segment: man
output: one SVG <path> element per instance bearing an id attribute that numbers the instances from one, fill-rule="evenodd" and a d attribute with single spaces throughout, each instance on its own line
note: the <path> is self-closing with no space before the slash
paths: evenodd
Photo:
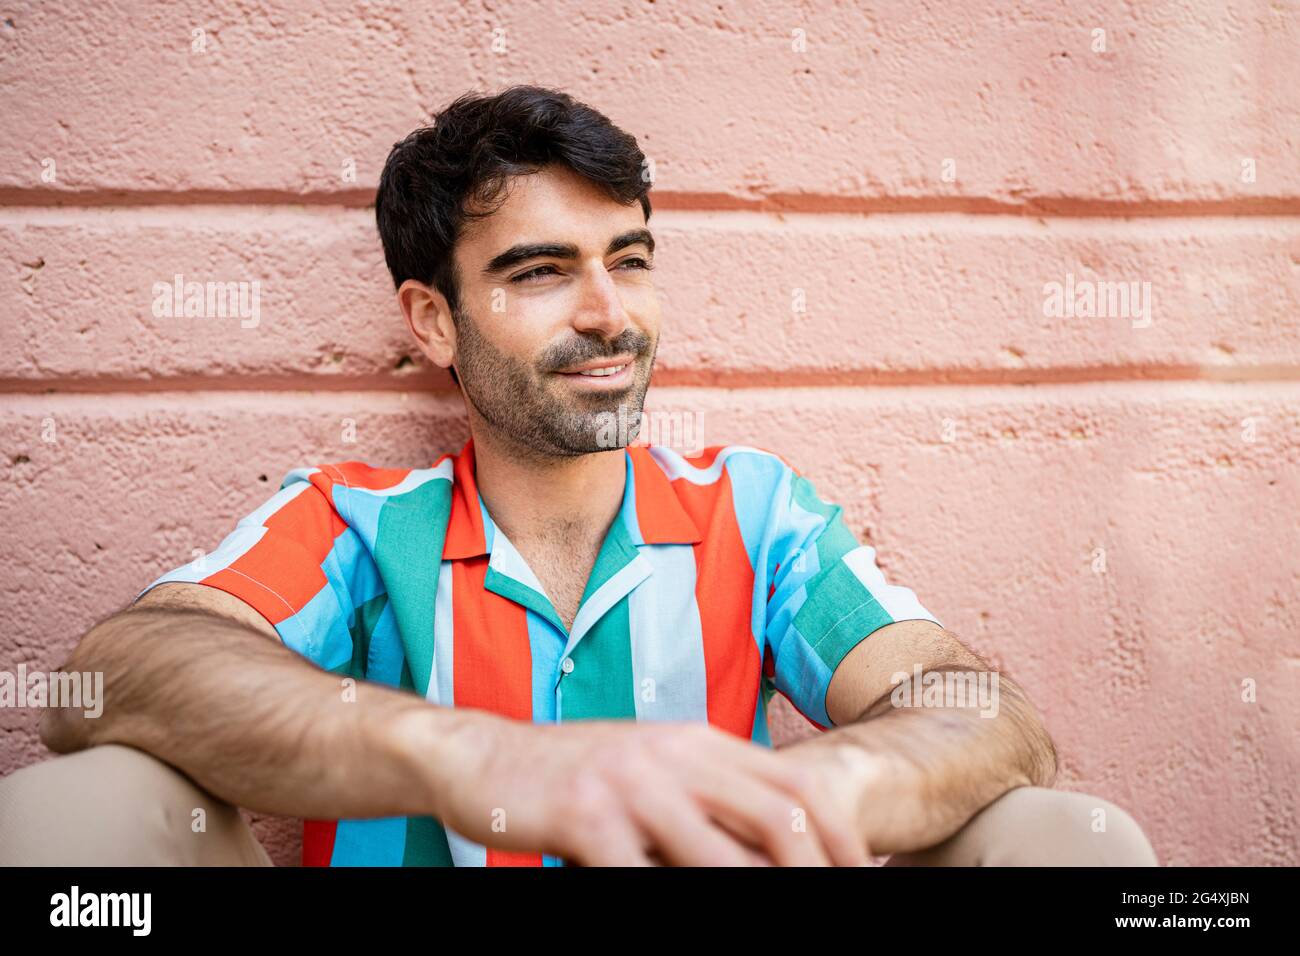
<path id="1" fill-rule="evenodd" d="M 903 587 L 891 584 L 809 480 L 772 452 L 731 444 L 688 458 L 665 447 L 634 446 L 610 422 L 640 420 L 660 335 L 647 181 L 637 143 L 595 111 L 555 91 L 520 86 L 493 97 L 466 95 L 392 149 L 376 197 L 377 224 L 404 318 L 424 355 L 451 373 L 465 397 L 471 440 L 426 468 L 378 469 L 353 461 L 291 471 L 274 497 L 239 522 L 215 552 L 157 578 L 129 608 L 90 629 L 64 669 L 105 673 L 105 709 L 97 721 L 67 709 L 46 712 L 41 738 L 63 756 L 17 772 L 0 786 L 0 851 L 7 862 L 268 863 L 235 807 L 305 819 L 303 862 L 321 865 L 867 864 L 871 854 L 893 854 L 890 863 L 1154 864 L 1149 843 L 1125 811 L 1089 795 L 1054 791 L 1055 749 L 1024 693 L 1002 674 L 990 701 L 929 699 L 936 675 L 989 677 L 988 669 Z M 824 733 L 776 751 L 769 745 L 765 706 L 778 690 Z"/>

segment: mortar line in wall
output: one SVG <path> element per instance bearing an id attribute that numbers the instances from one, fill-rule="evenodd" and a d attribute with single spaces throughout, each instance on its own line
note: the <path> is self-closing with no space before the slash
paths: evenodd
<path id="1" fill-rule="evenodd" d="M 650 197 L 654 210 L 681 212 L 736 212 L 886 215 L 943 214 L 1022 217 L 1123 219 L 1127 218 L 1242 217 L 1300 217 L 1300 196 L 1248 196 L 1219 199 L 1096 200 L 1084 197 L 1036 197 L 1012 201 L 983 196 L 859 197 L 812 193 L 747 197 L 724 193 L 651 191 Z M 0 209 L 44 209 L 185 207 L 194 205 L 247 206 L 269 209 L 305 206 L 362 209 L 373 207 L 374 189 L 364 189 L 295 193 L 277 189 L 152 191 L 103 189 L 84 192 L 0 187 Z"/>
<path id="2" fill-rule="evenodd" d="M 654 387 L 661 389 L 693 389 L 723 391 L 781 391 L 880 388 L 920 389 L 933 388 L 1009 388 L 1028 389 L 1059 386 L 1100 387 L 1131 384 L 1158 385 L 1300 385 L 1300 366 L 1259 366 L 1254 368 L 1225 370 L 1211 374 L 1200 368 L 1197 374 L 1131 374 L 1099 375 L 1096 370 L 1055 370 L 1055 375 L 1015 378 L 1002 373 L 930 375 L 911 377 L 904 373 L 892 376 L 837 376 L 814 372 L 773 375 L 761 373 L 738 373 L 723 376 L 679 375 L 656 376 Z M 342 379 L 314 382 L 299 379 L 213 378 L 185 377 L 144 382 L 119 379 L 81 379 L 47 380 L 38 384 L 26 380 L 0 379 L 0 395 L 33 397 L 47 395 L 120 395 L 278 393 L 285 394 L 337 393 L 414 394 L 448 397 L 458 396 L 457 390 L 417 380 L 399 383 L 386 380 Z"/>

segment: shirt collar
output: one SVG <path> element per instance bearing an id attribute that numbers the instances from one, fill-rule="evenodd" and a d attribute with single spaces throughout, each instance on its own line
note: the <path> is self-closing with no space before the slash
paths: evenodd
<path id="1" fill-rule="evenodd" d="M 623 502 L 616 520 L 624 522 L 633 544 L 699 543 L 703 538 L 696 523 L 683 506 L 668 476 L 660 466 L 648 446 L 630 446 L 624 449 L 627 474 Z M 477 490 L 473 441 L 472 436 L 455 457 L 451 506 L 443 553 L 443 560 L 458 560 L 490 554 L 494 528 L 490 516 Z"/>

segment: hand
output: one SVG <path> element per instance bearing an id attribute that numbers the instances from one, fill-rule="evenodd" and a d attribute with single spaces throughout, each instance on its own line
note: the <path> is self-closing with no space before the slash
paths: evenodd
<path id="1" fill-rule="evenodd" d="M 455 831 L 485 845 L 507 849 L 549 853 L 581 865 L 837 865 L 866 865 L 867 856 L 846 803 L 828 783 L 826 765 L 810 766 L 702 723 L 636 723 L 628 721 L 584 721 L 561 725 L 538 725 L 479 712 L 458 741 L 454 769 L 440 789 L 438 816 Z"/>
<path id="2" fill-rule="evenodd" d="M 900 832 L 907 832 L 914 825 L 923 803 L 916 798 L 917 769 L 908 762 L 878 750 L 869 750 L 845 736 L 846 730 L 834 729 L 778 749 L 777 754 L 809 773 L 839 812 L 852 819 L 856 836 L 866 854 L 895 852 L 881 848 L 895 843 Z"/>

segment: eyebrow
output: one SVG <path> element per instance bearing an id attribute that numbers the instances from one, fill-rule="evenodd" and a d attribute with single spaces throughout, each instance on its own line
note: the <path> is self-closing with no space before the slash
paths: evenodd
<path id="1" fill-rule="evenodd" d="M 484 276 L 495 276 L 523 262 L 540 257 L 573 260 L 579 257 L 578 247 L 570 243 L 542 243 L 518 244 L 493 257 L 481 271 Z M 649 229 L 639 228 L 622 233 L 611 240 L 607 246 L 604 254 L 608 256 L 628 246 L 640 243 L 646 244 L 650 253 L 654 253 L 655 241 Z"/>

